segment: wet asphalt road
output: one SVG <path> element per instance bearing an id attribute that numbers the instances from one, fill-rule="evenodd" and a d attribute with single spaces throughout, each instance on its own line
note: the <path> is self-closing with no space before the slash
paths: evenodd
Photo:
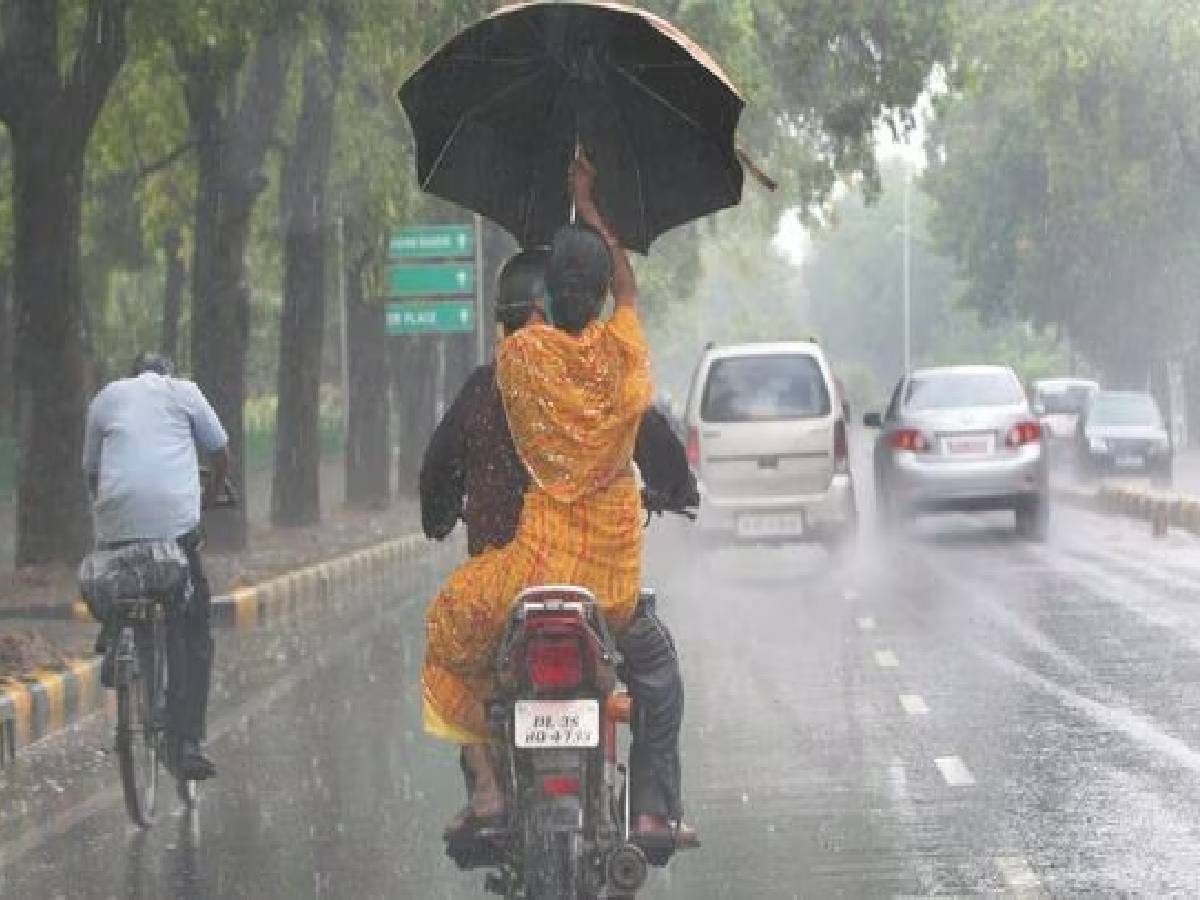
<path id="1" fill-rule="evenodd" d="M 1046 545 L 1018 543 L 1005 516 L 961 516 L 923 522 L 895 542 L 866 541 L 858 557 L 833 570 L 817 549 L 752 549 L 701 556 L 689 550 L 682 525 L 657 526 L 648 564 L 683 656 L 689 693 L 684 758 L 689 817 L 701 830 L 706 846 L 653 876 L 645 897 L 698 898 L 884 897 L 913 895 L 1106 896 L 1200 896 L 1200 542 L 1178 535 L 1155 541 L 1143 525 L 1061 508 Z M 197 812 L 180 816 L 173 799 L 151 833 L 129 826 L 119 796 L 108 727 L 95 721 L 37 747 L 0 774 L 0 897 L 335 897 L 466 898 L 483 896 L 478 874 L 456 872 L 440 855 L 440 825 L 461 801 L 454 755 L 420 735 L 416 682 L 421 650 L 421 613 L 440 566 L 430 564 L 405 581 L 347 601 L 345 611 L 311 623 L 219 638 L 222 672 L 212 729 L 222 778 L 205 789 Z"/>

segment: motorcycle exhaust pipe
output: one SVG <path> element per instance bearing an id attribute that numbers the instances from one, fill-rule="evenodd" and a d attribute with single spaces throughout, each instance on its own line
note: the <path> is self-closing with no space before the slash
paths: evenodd
<path id="1" fill-rule="evenodd" d="M 631 844 L 625 844 L 610 852 L 607 862 L 608 884 L 616 892 L 632 895 L 643 887 L 648 877 L 648 864 L 644 852 L 638 847 Z"/>

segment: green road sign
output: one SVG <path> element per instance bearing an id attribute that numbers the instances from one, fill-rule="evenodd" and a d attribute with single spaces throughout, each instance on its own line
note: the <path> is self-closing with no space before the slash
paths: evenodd
<path id="1" fill-rule="evenodd" d="M 431 301 L 409 301 L 388 303 L 386 307 L 386 335 L 469 333 L 475 330 L 475 309 L 473 301 L 435 300 Z"/>
<path id="2" fill-rule="evenodd" d="M 392 236 L 389 245 L 389 258 L 396 260 L 413 259 L 472 258 L 475 252 L 474 229 L 469 225 L 433 225 L 429 226 L 410 226 L 401 229 Z"/>
<path id="3" fill-rule="evenodd" d="M 474 264 L 468 263 L 452 263 L 409 266 L 392 266 L 389 272 L 389 298 L 396 298 L 473 295 L 476 285 Z"/>

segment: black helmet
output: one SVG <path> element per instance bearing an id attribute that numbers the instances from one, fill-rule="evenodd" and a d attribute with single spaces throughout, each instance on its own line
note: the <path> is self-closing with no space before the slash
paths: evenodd
<path id="1" fill-rule="evenodd" d="M 164 377 L 171 377 L 174 373 L 174 364 L 167 356 L 155 351 L 143 351 L 135 358 L 130 371 L 130 377 L 136 377 L 147 372 L 153 372 Z"/>

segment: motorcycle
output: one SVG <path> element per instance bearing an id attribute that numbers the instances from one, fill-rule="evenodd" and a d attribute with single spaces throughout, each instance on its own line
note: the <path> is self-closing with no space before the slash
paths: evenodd
<path id="1" fill-rule="evenodd" d="M 632 841 L 627 736 L 622 733 L 637 712 L 628 693 L 619 686 L 621 655 L 593 594 L 580 586 L 529 587 L 516 598 L 494 662 L 499 690 L 487 708 L 509 812 L 502 827 L 449 836 L 446 851 L 461 869 L 491 868 L 483 883 L 488 892 L 513 900 L 631 900 L 646 882 L 650 865 L 665 865 L 675 850 L 673 841 L 651 844 Z M 648 513 L 669 511 L 690 517 L 690 511 L 647 501 Z M 654 592 L 643 589 L 639 603 L 653 607 Z"/>

